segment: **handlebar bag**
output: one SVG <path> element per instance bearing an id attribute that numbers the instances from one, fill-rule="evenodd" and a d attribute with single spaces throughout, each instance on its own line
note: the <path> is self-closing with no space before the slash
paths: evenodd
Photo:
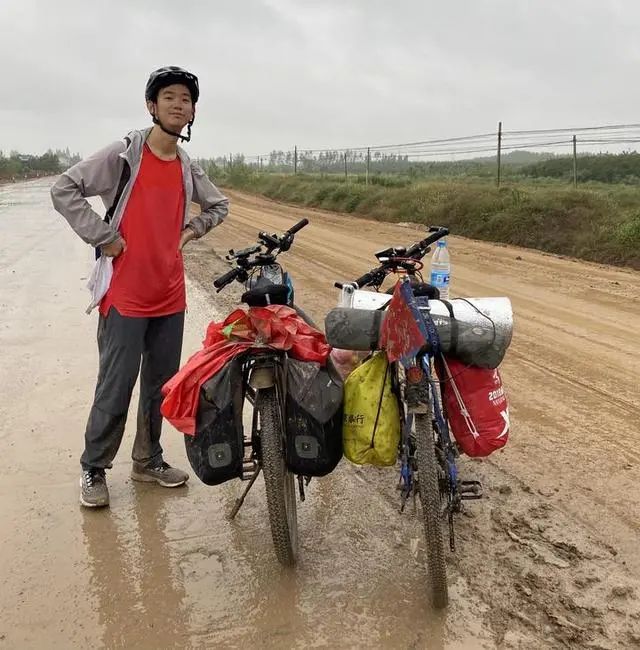
<path id="1" fill-rule="evenodd" d="M 270 284 L 265 286 L 258 286 L 242 294 L 241 301 L 251 307 L 262 307 L 275 304 L 287 305 L 289 296 L 289 287 L 283 284 Z"/>

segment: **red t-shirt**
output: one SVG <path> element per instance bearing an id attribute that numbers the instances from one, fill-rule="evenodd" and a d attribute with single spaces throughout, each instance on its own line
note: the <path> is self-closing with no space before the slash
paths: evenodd
<path id="1" fill-rule="evenodd" d="M 122 316 L 139 317 L 151 317 L 167 315 L 184 311 L 186 306 L 183 259 L 179 248 L 184 216 L 184 196 L 181 161 L 178 157 L 172 161 L 160 160 L 145 143 L 140 169 L 120 223 L 119 231 L 126 243 L 126 250 L 114 260 L 112 282 L 100 306 L 100 313 L 106 315 L 113 305 Z"/>

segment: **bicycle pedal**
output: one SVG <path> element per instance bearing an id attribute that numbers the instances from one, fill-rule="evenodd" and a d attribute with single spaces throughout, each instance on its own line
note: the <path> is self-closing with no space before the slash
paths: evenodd
<path id="1" fill-rule="evenodd" d="M 462 499 L 469 500 L 479 499 L 483 498 L 483 490 L 482 485 L 480 481 L 472 480 L 468 480 L 464 481 L 459 481 L 459 492 Z"/>

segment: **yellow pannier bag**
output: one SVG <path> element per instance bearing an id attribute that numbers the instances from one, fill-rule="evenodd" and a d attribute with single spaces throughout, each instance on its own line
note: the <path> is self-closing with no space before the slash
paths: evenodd
<path id="1" fill-rule="evenodd" d="M 343 438 L 344 455 L 353 463 L 361 465 L 389 466 L 395 464 L 397 456 L 400 437 L 400 415 L 397 397 L 392 388 L 392 374 L 385 352 L 377 352 L 349 374 L 344 385 L 344 405 Z"/>

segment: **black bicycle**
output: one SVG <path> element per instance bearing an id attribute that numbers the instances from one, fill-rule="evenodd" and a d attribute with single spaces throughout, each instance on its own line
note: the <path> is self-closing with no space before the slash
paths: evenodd
<path id="1" fill-rule="evenodd" d="M 286 444 L 285 417 L 286 379 L 285 373 L 286 353 L 272 349 L 266 344 L 258 341 L 243 358 L 242 377 L 245 395 L 253 407 L 253 417 L 251 431 L 244 441 L 246 451 L 242 479 L 249 483 L 231 511 L 230 518 L 234 519 L 261 470 L 264 478 L 271 532 L 277 558 L 283 565 L 293 565 L 296 561 L 298 541 L 295 476 L 287 467 L 285 458 Z M 289 250 L 294 240 L 294 235 L 309 223 L 308 219 L 303 219 L 281 235 L 259 232 L 257 243 L 245 249 L 230 252 L 225 258 L 235 266 L 213 282 L 218 292 L 234 281 L 243 283 L 246 289 L 241 301 L 251 307 L 280 304 L 293 306 L 294 288 L 290 276 L 276 260 L 279 254 Z M 300 478 L 300 490 L 303 495 L 303 486 Z"/>

